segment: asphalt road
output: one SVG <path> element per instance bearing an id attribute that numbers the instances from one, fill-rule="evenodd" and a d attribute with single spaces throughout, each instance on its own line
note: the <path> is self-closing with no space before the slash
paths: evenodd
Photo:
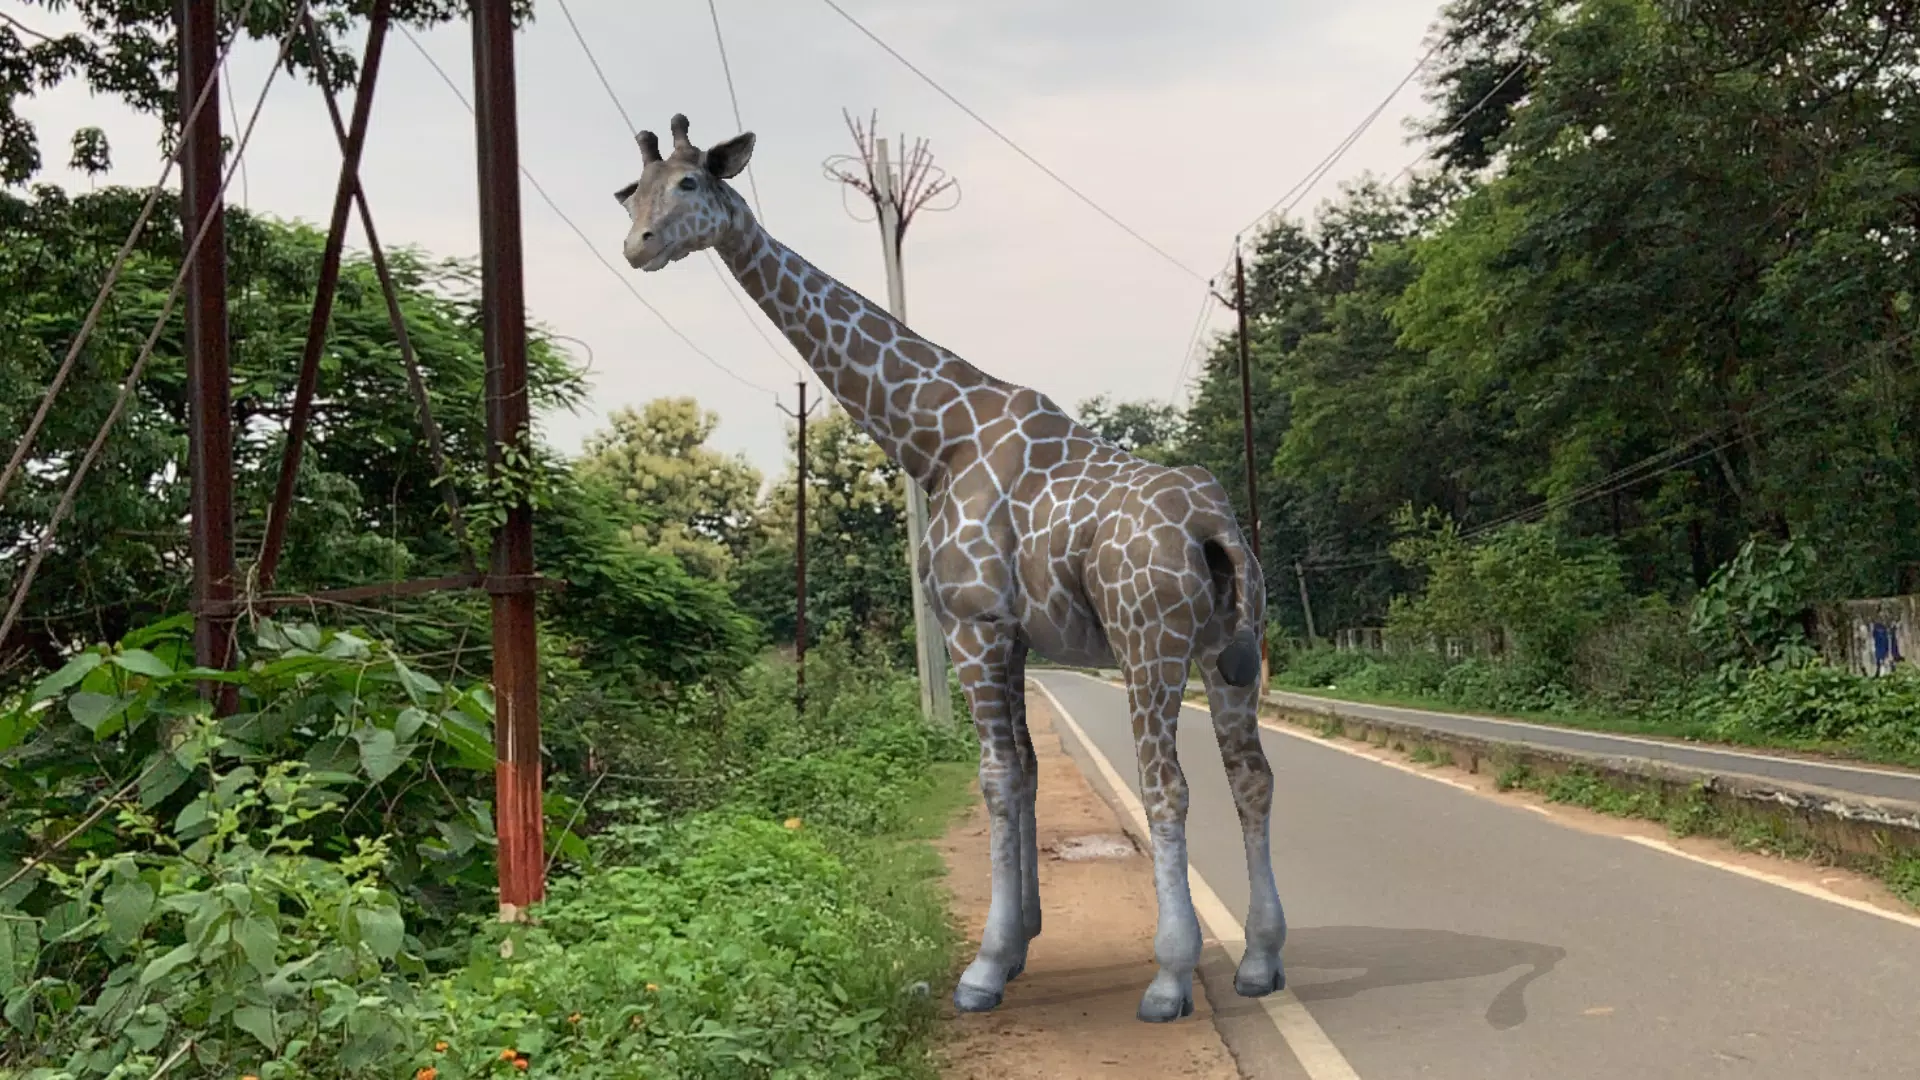
<path id="1" fill-rule="evenodd" d="M 1347 754 L 1308 738 L 1268 730 L 1263 737 L 1276 774 L 1273 856 L 1291 931 L 1283 954 L 1293 990 L 1362 1080 L 1415 1077 L 1467 1080 L 1582 1080 L 1586 1078 L 1795 1080 L 1915 1078 L 1920 1071 L 1920 930 L 1621 839 L 1572 830 L 1538 814 Z M 1194 867 L 1239 919 L 1245 916 L 1246 881 L 1238 828 L 1207 714 L 1190 708 L 1183 715 L 1178 749 L 1191 786 L 1189 845 Z M 1035 673 L 1131 787 L 1136 773 L 1123 691 L 1101 681 L 1057 671 Z M 1302 1075 L 1289 1060 L 1279 1075 Z"/>
<path id="2" fill-rule="evenodd" d="M 1852 794 L 1920 802 L 1920 772 L 1836 764 L 1667 741 L 1578 730 L 1554 726 L 1397 707 L 1344 702 L 1295 693 L 1275 692 L 1269 694 L 1269 701 L 1301 708 L 1322 709 L 1335 705 L 1343 715 L 1411 723 L 1439 731 L 1596 754 L 1638 757 L 1689 767 L 1817 785 Z"/>

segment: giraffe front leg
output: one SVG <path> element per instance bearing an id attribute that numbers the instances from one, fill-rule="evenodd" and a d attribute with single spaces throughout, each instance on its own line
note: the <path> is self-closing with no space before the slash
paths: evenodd
<path id="1" fill-rule="evenodd" d="M 1271 861 L 1270 820 L 1274 785 L 1273 774 L 1260 740 L 1257 715 L 1258 687 L 1235 687 L 1227 684 L 1214 668 L 1210 658 L 1203 665 L 1215 731 L 1243 834 L 1250 891 L 1244 952 L 1233 983 L 1237 994 L 1252 998 L 1264 997 L 1286 986 L 1281 956 L 1287 928 Z"/>
<path id="2" fill-rule="evenodd" d="M 1014 732 L 1015 700 L 1011 674 L 1019 644 L 1011 627 L 968 622 L 949 628 L 948 635 L 955 670 L 966 696 L 981 745 L 979 781 L 990 823 L 991 897 L 978 955 L 961 977 L 953 995 L 955 1007 L 964 1012 L 988 1011 L 1000 1005 L 1007 981 L 1024 970 L 1028 939 L 1023 918 L 1023 832 L 1020 813 L 1023 770 Z"/>
<path id="3" fill-rule="evenodd" d="M 1188 885 L 1188 855 L 1185 828 L 1188 800 L 1188 786 L 1177 757 L 1175 740 L 1185 681 L 1186 664 L 1184 660 L 1135 662 L 1126 674 L 1144 807 L 1148 816 L 1158 909 L 1154 954 L 1160 969 L 1139 1003 L 1138 1019 L 1149 1022 L 1170 1022 L 1193 1014 L 1193 976 L 1202 948 L 1202 935 Z"/>

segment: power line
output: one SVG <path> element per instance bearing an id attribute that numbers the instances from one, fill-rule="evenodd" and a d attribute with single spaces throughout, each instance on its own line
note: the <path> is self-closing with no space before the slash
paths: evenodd
<path id="1" fill-rule="evenodd" d="M 822 0 L 828 7 L 984 128 L 1070 193 L 1166 261 L 1197 281 L 1205 281 L 1204 276 L 1171 255 L 1102 207 L 1025 150 L 860 22 L 833 0 Z"/>
<path id="2" fill-rule="evenodd" d="M 588 44 L 580 28 L 574 18 L 565 0 L 558 0 L 558 5 L 567 22 L 614 107 L 619 112 L 629 134 L 635 133 L 638 129 L 614 90 L 608 78 Z"/>
<path id="3" fill-rule="evenodd" d="M 636 134 L 638 128 L 605 74 L 584 34 L 573 18 L 565 0 L 560 0 L 560 6 L 577 41 L 599 79 L 615 109 L 619 113 L 628 135 Z M 721 268 L 719 259 L 708 249 L 709 263 L 722 278 L 723 287 L 761 341 L 790 369 L 799 374 L 800 370 L 767 336 L 761 320 L 753 318 L 727 284 L 727 276 Z M 734 109 L 737 124 L 739 124 L 739 110 L 736 98 Z M 753 183 L 751 164 L 748 168 L 749 184 Z M 759 202 L 757 189 L 753 193 L 757 208 Z M 716 34 L 718 30 L 717 12 L 715 16 Z M 723 66 L 725 62 L 724 46 L 722 52 Z M 728 80 L 731 93 L 731 75 Z"/>
<path id="4" fill-rule="evenodd" d="M 1284 203 L 1289 203 L 1281 216 L 1289 214 L 1311 189 L 1345 154 L 1377 120 L 1388 106 L 1427 65 L 1440 47 L 1436 42 L 1378 104 L 1304 177 L 1251 222 L 1240 230 L 1241 234 L 1249 234 Z"/>
<path id="5" fill-rule="evenodd" d="M 546 204 L 586 246 L 596 260 L 614 276 L 636 301 L 653 315 L 671 333 L 708 364 L 742 385 L 778 399 L 778 394 L 768 388 L 741 375 L 716 359 L 697 344 L 639 292 L 628 278 L 610 263 L 591 239 L 563 210 L 523 164 L 519 171 Z M 474 108 L 459 87 L 404 24 L 396 23 L 401 32 L 438 75 L 470 114 Z"/>
<path id="6" fill-rule="evenodd" d="M 1440 140 L 1451 134 L 1485 106 L 1513 79 L 1526 67 L 1527 61 L 1522 60 L 1486 94 L 1439 133 L 1429 145 L 1413 158 L 1390 179 L 1385 186 L 1391 188 L 1397 184 L 1437 150 Z M 1303 232 L 1302 237 L 1310 246 L 1310 250 L 1300 252 L 1273 270 L 1272 274 L 1277 275 L 1289 269 L 1313 253 L 1329 254 L 1319 242 Z"/>
<path id="7" fill-rule="evenodd" d="M 98 458 L 139 382 L 161 336 L 169 322 L 184 281 L 196 263 L 201 247 L 214 222 L 222 220 L 222 214 L 207 214 L 189 241 L 180 267 L 166 295 L 159 314 L 125 378 L 113 404 L 83 456 L 79 460 L 20 577 L 4 617 L 0 617 L 0 642 L 5 640 L 20 615 L 38 571 L 50 549 L 60 524 L 72 510 L 79 489 Z M 275 62 L 264 81 L 252 112 L 232 151 L 234 162 L 222 178 L 214 198 L 221 201 L 237 173 L 262 109 L 294 39 L 305 21 L 311 0 L 300 0 Z M 198 103 L 204 103 L 214 80 L 207 81 Z M 195 117 L 191 112 L 183 132 L 189 129 Z M 183 135 L 182 154 L 187 141 Z"/>
<path id="8" fill-rule="evenodd" d="M 742 116 L 735 84 L 731 72 L 718 13 L 716 0 L 708 0 L 708 4 L 722 67 L 729 94 L 736 123 L 736 132 L 742 132 L 746 130 Z M 745 169 L 756 212 L 764 222 L 765 215 L 758 191 L 753 167 L 750 160 Z"/>

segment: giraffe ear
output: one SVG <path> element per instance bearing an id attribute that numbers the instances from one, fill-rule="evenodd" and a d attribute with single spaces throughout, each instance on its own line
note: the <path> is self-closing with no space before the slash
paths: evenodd
<path id="1" fill-rule="evenodd" d="M 742 172 L 750 161 L 755 143 L 754 133 L 747 132 L 713 146 L 706 150 L 703 159 L 703 166 L 713 175 L 721 179 L 730 179 Z"/>

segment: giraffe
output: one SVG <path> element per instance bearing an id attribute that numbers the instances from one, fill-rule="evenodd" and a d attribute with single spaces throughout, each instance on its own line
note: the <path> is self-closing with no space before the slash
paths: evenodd
<path id="1" fill-rule="evenodd" d="M 1158 910 L 1154 949 L 1158 970 L 1138 1005 L 1140 1020 L 1165 1023 L 1191 1015 L 1201 933 L 1188 885 L 1185 825 L 1189 788 L 1174 747 L 1177 724 L 1191 665 L 1198 661 L 1243 835 L 1251 891 L 1244 953 L 1233 984 L 1240 996 L 1263 997 L 1285 986 L 1280 954 L 1287 928 L 1271 865 L 1269 834 L 1273 776 L 1258 736 L 1257 701 L 1266 588 L 1256 556 L 1245 543 L 1224 489 L 1203 467 L 1150 464 L 1095 436 L 1041 393 L 993 377 L 912 331 L 879 306 L 815 267 L 767 233 L 729 181 L 746 167 L 756 142 L 750 131 L 701 150 L 689 142 L 687 118 L 671 118 L 672 150 L 663 159 L 656 134 L 639 132 L 642 173 L 615 193 L 630 219 L 622 253 L 632 268 L 651 273 L 702 249 L 712 249 L 855 421 L 929 496 L 929 528 L 914 559 L 968 703 L 980 745 L 979 783 L 990 818 L 991 900 L 979 950 L 952 993 L 959 1011 L 997 1008 L 1042 928 L 1035 815 L 1037 764 L 1025 717 L 1025 663 L 1031 652 L 1063 664 L 1120 668 L 1126 684 L 1143 806 L 1147 810 Z"/>

